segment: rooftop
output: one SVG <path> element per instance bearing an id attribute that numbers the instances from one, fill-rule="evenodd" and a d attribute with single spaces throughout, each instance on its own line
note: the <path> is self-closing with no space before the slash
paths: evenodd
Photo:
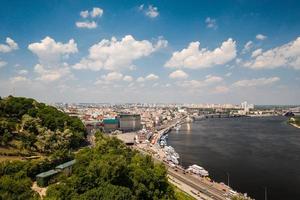
<path id="1" fill-rule="evenodd" d="M 50 170 L 45 172 L 44 172 L 37 175 L 36 177 L 41 177 L 42 178 L 46 177 L 51 176 L 58 173 L 58 171 L 54 170 Z"/>
<path id="2" fill-rule="evenodd" d="M 60 165 L 56 166 L 56 169 L 63 169 L 71 166 L 75 164 L 76 160 L 71 160 L 71 161 L 64 163 Z"/>

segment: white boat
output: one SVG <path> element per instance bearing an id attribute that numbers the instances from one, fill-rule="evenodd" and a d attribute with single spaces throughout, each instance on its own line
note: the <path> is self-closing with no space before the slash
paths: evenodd
<path id="1" fill-rule="evenodd" d="M 202 176 L 206 177 L 204 176 L 209 176 L 209 174 L 207 170 L 206 170 L 202 167 L 194 164 L 194 165 L 189 166 L 189 168 L 187 170 L 193 173 L 198 175 Z"/>

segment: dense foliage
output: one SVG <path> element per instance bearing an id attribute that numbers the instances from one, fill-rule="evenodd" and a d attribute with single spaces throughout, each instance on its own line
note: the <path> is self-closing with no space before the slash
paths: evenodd
<path id="1" fill-rule="evenodd" d="M 289 123 L 293 123 L 299 126 L 300 126 L 300 117 L 298 116 L 293 116 L 295 117 L 291 117 L 289 120 Z"/>
<path id="2" fill-rule="evenodd" d="M 97 140 L 95 148 L 86 148 L 80 151 L 76 156 L 77 161 L 73 169 L 73 174 L 71 177 L 62 179 L 59 184 L 51 185 L 48 189 L 46 199 L 60 199 L 69 200 L 74 199 L 78 200 L 82 199 L 127 200 L 131 199 L 136 200 L 141 199 L 145 200 L 156 199 L 176 199 L 173 189 L 169 184 L 166 177 L 166 170 L 162 164 L 154 164 L 150 156 L 145 156 L 126 147 L 122 142 L 115 138 L 108 137 L 98 133 Z"/>
<path id="3" fill-rule="evenodd" d="M 57 150 L 77 148 L 84 142 L 85 134 L 85 129 L 83 123 L 77 118 L 71 117 L 55 108 L 36 101 L 32 99 L 20 97 L 14 97 L 10 96 L 6 98 L 0 99 L 0 146 L 10 146 L 22 150 L 26 150 L 30 152 L 50 153 Z"/>
<path id="4" fill-rule="evenodd" d="M 64 151 L 58 151 L 53 154 L 47 158 L 37 160 L 21 161 L 12 161 L 0 162 L 0 200 L 24 200 L 39 199 L 39 195 L 31 189 L 32 185 L 36 175 L 42 172 L 47 171 L 53 168 L 59 164 L 67 161 L 74 158 L 73 156 L 68 154 L 68 152 Z"/>

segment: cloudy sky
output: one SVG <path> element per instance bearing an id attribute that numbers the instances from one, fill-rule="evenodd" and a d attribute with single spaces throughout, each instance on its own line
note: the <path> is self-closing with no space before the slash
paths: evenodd
<path id="1" fill-rule="evenodd" d="M 209 103 L 238 103 L 246 100 L 251 103 L 260 104 L 299 104 L 300 94 L 300 1 L 294 1 L 187 1 L 136 1 L 132 0 L 108 1 L 33 1 L 3 0 L 0 7 L 0 96 L 14 95 L 32 97 L 45 102 L 110 102 L 114 103 L 131 102 Z"/>

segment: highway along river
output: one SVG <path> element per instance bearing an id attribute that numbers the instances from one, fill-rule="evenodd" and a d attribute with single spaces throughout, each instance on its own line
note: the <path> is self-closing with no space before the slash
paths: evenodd
<path id="1" fill-rule="evenodd" d="M 200 121 L 196 121 L 188 124 L 184 124 L 179 131 L 174 130 L 169 134 L 168 145 L 173 146 L 180 156 L 180 161 L 184 167 L 194 164 L 198 164 L 208 170 L 212 178 L 217 181 L 226 183 L 229 175 L 229 183 L 232 188 L 243 193 L 247 192 L 252 197 L 258 200 L 263 200 L 265 193 L 265 186 L 267 189 L 267 196 L 269 200 L 293 200 L 300 199 L 300 130 L 291 126 L 286 123 L 287 118 L 283 117 L 264 117 L 262 118 L 237 118 L 207 119 Z"/>

